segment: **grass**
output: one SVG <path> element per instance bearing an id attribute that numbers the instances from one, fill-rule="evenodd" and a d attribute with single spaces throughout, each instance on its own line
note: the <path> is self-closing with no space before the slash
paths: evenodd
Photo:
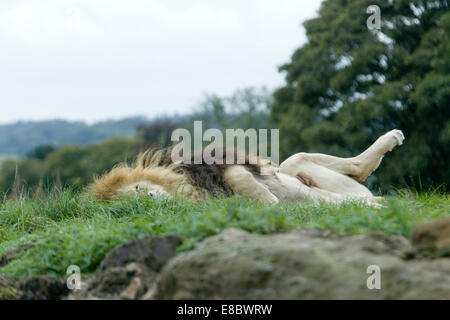
<path id="1" fill-rule="evenodd" d="M 10 263 L 0 268 L 0 274 L 8 274 L 20 277 L 35 274 L 45 274 L 63 276 L 68 266 L 74 264 L 79 266 L 83 273 L 90 273 L 95 271 L 106 254 L 117 245 L 147 235 L 177 234 L 183 237 L 184 241 L 179 251 L 192 249 L 196 242 L 230 227 L 240 228 L 255 233 L 269 233 L 291 229 L 299 226 L 331 229 L 351 233 L 362 233 L 372 230 L 379 230 L 390 234 L 408 236 L 413 228 L 420 223 L 450 214 L 450 200 L 448 195 L 436 193 L 413 194 L 409 192 L 386 200 L 385 207 L 379 210 L 350 203 L 339 205 L 305 203 L 268 207 L 238 197 L 213 199 L 202 203 L 194 204 L 181 199 L 166 199 L 154 200 L 145 198 L 131 197 L 112 202 L 100 202 L 85 197 L 73 191 L 67 190 L 44 196 L 0 201 L 0 257 L 8 250 L 33 241 L 32 247 L 13 256 Z"/>

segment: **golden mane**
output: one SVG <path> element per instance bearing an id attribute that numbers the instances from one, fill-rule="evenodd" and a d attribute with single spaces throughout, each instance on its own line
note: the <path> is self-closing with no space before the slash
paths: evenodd
<path id="1" fill-rule="evenodd" d="M 185 196 L 194 201 L 200 200 L 200 195 L 188 181 L 185 174 L 179 170 L 179 166 L 172 163 L 169 158 L 170 154 L 167 150 L 162 150 L 150 149 L 145 152 L 139 154 L 134 165 L 130 166 L 124 163 L 117 166 L 107 173 L 99 177 L 94 177 L 94 181 L 88 188 L 88 193 L 98 199 L 109 200 L 117 196 L 118 190 L 133 183 L 140 181 L 147 181 L 160 186 L 171 194 L 180 193 Z"/>

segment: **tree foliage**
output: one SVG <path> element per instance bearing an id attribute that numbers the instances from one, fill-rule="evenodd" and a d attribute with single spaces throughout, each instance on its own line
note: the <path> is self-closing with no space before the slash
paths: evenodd
<path id="1" fill-rule="evenodd" d="M 403 130 L 407 139 L 402 147 L 391 154 L 376 172 L 375 179 L 368 182 L 373 186 L 403 185 L 428 186 L 450 182 L 449 158 L 450 150 L 450 2 L 446 1 L 397 0 L 393 1 L 371 0 L 327 0 L 322 3 L 318 17 L 304 22 L 308 40 L 306 44 L 295 51 L 290 61 L 279 68 L 286 74 L 286 85 L 274 92 L 275 101 L 271 110 L 271 117 L 280 127 L 281 153 L 285 155 L 294 151 L 322 152 L 343 156 L 355 155 L 360 152 L 386 131 L 395 128 Z M 369 5 L 378 5 L 381 10 L 381 30 L 369 30 L 365 24 L 369 15 L 365 12 Z"/>
<path id="2" fill-rule="evenodd" d="M 55 147 L 53 145 L 46 144 L 38 146 L 31 151 L 27 153 L 27 157 L 30 158 L 35 158 L 40 160 L 44 160 L 48 154 L 54 151 L 55 149 Z"/>
<path id="3" fill-rule="evenodd" d="M 151 123 L 137 127 L 136 135 L 137 141 L 137 145 L 140 150 L 153 146 L 162 147 L 166 147 L 172 144 L 171 137 L 173 131 L 178 128 L 183 128 L 189 130 L 193 138 L 194 121 L 201 121 L 203 131 L 212 128 L 222 130 L 240 128 L 245 130 L 251 128 L 270 128 L 271 124 L 269 120 L 269 109 L 273 99 L 270 92 L 264 88 L 256 88 L 250 87 L 235 91 L 231 96 L 220 96 L 216 94 L 207 94 L 194 109 L 192 113 L 182 116 L 166 117 L 154 119 Z"/>
<path id="4" fill-rule="evenodd" d="M 257 129 L 262 128 L 270 128 L 270 123 L 268 117 L 269 108 L 273 100 L 270 92 L 265 88 L 256 88 L 250 87 L 235 91 L 231 96 L 224 97 L 214 94 L 205 95 L 204 99 L 200 102 L 198 107 L 194 111 L 187 119 L 186 127 L 191 128 L 194 121 L 202 121 L 204 129 L 213 128 L 222 130 L 239 128 L 244 129 L 253 128 Z"/>
<path id="5" fill-rule="evenodd" d="M 121 162 L 126 161 L 130 162 L 134 160 L 136 153 L 132 139 L 118 138 L 112 138 L 103 142 L 86 146 L 77 145 L 75 146 L 63 146 L 49 153 L 43 158 L 33 157 L 29 157 L 21 159 L 12 159 L 6 160 L 0 164 L 0 192 L 4 192 L 16 195 L 30 190 L 45 189 L 64 186 L 81 187 L 86 185 L 91 182 L 94 176 L 102 174 L 109 170 L 114 166 Z M 44 149 L 38 147 L 36 150 Z"/>

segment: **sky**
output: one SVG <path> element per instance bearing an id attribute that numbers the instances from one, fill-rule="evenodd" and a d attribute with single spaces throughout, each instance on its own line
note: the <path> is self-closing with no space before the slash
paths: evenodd
<path id="1" fill-rule="evenodd" d="M 225 96 L 240 88 L 253 86 L 273 89 L 284 84 L 284 75 L 278 72 L 278 66 L 289 61 L 294 50 L 306 42 L 302 21 L 317 16 L 321 0 L 64 0 L 0 0 L 0 124 L 22 120 L 67 119 L 91 122 L 140 115 L 151 117 L 187 113 L 201 100 L 205 93 L 214 93 Z"/>

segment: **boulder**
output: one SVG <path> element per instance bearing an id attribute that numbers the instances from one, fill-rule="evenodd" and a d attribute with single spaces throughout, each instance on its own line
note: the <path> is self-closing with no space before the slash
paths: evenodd
<path id="1" fill-rule="evenodd" d="M 424 252 L 428 252 L 435 255 L 440 256 L 450 256 L 450 217 L 445 217 L 428 222 L 420 225 L 415 228 L 412 233 L 412 242 L 420 251 Z"/>
<path id="2" fill-rule="evenodd" d="M 122 267 L 132 262 L 142 263 L 152 270 L 158 272 L 166 262 L 174 256 L 176 247 L 180 245 L 182 241 L 181 237 L 169 235 L 167 236 L 150 236 L 135 240 L 117 247 L 110 252 L 103 261 L 100 268 L 102 271 L 112 267 Z"/>
<path id="3" fill-rule="evenodd" d="M 101 263 L 100 270 L 87 279 L 82 280 L 82 288 L 71 293 L 68 299 L 122 299 L 133 300 L 139 298 L 153 287 L 159 272 L 162 268 L 175 254 L 176 247 L 181 244 L 182 240 L 178 237 L 169 235 L 160 237 L 156 236 L 151 236 L 135 240 L 117 247 L 112 250 Z"/>
<path id="4" fill-rule="evenodd" d="M 121 267 L 112 267 L 100 271 L 92 275 L 86 279 L 82 279 L 82 289 L 73 291 L 67 298 L 71 300 L 78 299 L 108 299 L 117 300 L 121 299 L 128 300 L 134 300 L 138 299 L 153 287 L 157 274 L 156 272 L 149 269 L 146 265 L 133 262 Z"/>
<path id="5" fill-rule="evenodd" d="M 17 279 L 6 276 L 0 276 L 0 300 L 6 299 L 11 300 L 59 300 L 69 293 L 64 280 L 53 277 L 40 275 Z"/>
<path id="6" fill-rule="evenodd" d="M 31 300 L 58 300 L 60 299 L 69 293 L 66 283 L 63 279 L 59 279 L 59 278 L 41 275 L 33 276 L 18 280 L 18 287 L 23 293 L 20 299 Z"/>
<path id="7" fill-rule="evenodd" d="M 216 236 L 204 240 L 194 250 L 177 255 L 164 267 L 156 286 L 144 295 L 145 299 L 450 299 L 450 260 L 445 258 L 430 260 L 404 260 L 412 248 L 407 239 L 376 232 L 363 235 L 343 235 L 321 230 L 297 230 L 281 234 L 257 235 L 234 229 L 229 229 Z M 380 270 L 380 289 L 369 289 L 368 282 L 373 284 L 373 265 Z"/>

